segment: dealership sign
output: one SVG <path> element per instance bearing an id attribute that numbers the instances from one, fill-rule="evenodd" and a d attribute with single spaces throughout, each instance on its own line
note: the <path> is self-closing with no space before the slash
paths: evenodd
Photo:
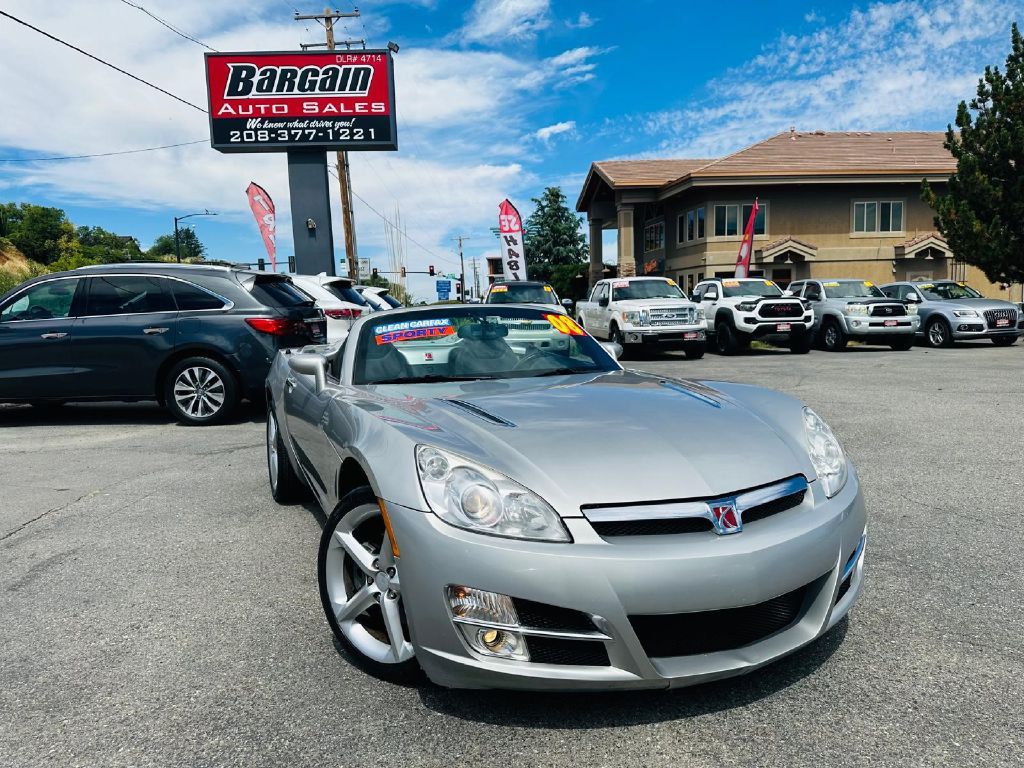
<path id="1" fill-rule="evenodd" d="M 283 151 L 307 149 L 324 150 L 396 150 L 397 142 L 393 65 L 390 50 L 362 50 L 356 51 L 253 53 L 206 53 L 206 71 L 212 147 L 223 152 Z"/>

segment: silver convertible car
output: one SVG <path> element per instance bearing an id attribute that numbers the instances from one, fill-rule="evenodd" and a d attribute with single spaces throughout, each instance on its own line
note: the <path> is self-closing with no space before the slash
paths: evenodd
<path id="1" fill-rule="evenodd" d="M 267 453 L 272 494 L 282 504 L 310 491 L 328 515 L 318 554 L 319 589 L 328 624 L 351 658 L 378 676 L 398 680 L 425 674 L 444 687 L 558 690 L 669 688 L 752 671 L 813 641 L 843 618 L 862 589 L 866 512 L 855 471 L 826 423 L 799 400 L 752 385 L 685 381 L 621 369 L 613 354 L 563 314 L 525 305 L 461 305 L 401 309 L 360 318 L 342 343 L 278 355 L 268 379 Z"/>

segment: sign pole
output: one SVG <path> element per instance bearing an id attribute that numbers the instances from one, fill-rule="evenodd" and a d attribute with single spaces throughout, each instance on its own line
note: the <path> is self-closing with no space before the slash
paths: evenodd
<path id="1" fill-rule="evenodd" d="M 334 255 L 326 152 L 293 150 L 287 152 L 288 173 L 296 269 L 297 274 L 315 275 L 322 272 L 332 276 L 337 274 Z"/>

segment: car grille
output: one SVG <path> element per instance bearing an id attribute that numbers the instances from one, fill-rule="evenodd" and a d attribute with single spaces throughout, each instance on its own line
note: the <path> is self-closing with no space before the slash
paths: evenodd
<path id="1" fill-rule="evenodd" d="M 983 313 L 989 329 L 996 329 L 997 327 L 1003 329 L 1011 329 L 1015 328 L 1017 319 L 1017 311 L 1014 309 L 1009 309 L 987 310 Z M 997 326 L 997 320 L 1008 320 L 1008 323 L 1001 326 Z"/>
<path id="2" fill-rule="evenodd" d="M 901 304 L 881 304 L 877 305 L 872 305 L 870 311 L 870 316 L 882 316 L 887 317 L 906 316 L 907 312 L 906 307 Z"/>
<path id="3" fill-rule="evenodd" d="M 671 326 L 685 324 L 692 324 L 695 320 L 695 310 L 691 307 L 667 307 L 649 310 L 650 326 Z"/>
<path id="4" fill-rule="evenodd" d="M 653 658 L 675 657 L 732 650 L 760 641 L 790 626 L 798 619 L 808 591 L 808 584 L 788 593 L 754 605 L 722 610 L 662 615 L 630 615 L 629 620 L 646 654 Z"/>
<path id="5" fill-rule="evenodd" d="M 804 309 L 802 304 L 798 302 L 773 302 L 769 303 L 762 303 L 757 312 L 760 317 L 771 318 L 800 318 L 804 313 Z"/>
<path id="6" fill-rule="evenodd" d="M 589 616 L 582 612 L 518 598 L 512 598 L 520 623 L 523 627 L 545 630 L 576 632 L 596 632 L 597 629 Z"/>
<path id="7" fill-rule="evenodd" d="M 531 662 L 536 663 L 572 666 L 609 666 L 610 662 L 605 646 L 602 642 L 533 636 L 527 635 L 526 642 Z"/>
<path id="8" fill-rule="evenodd" d="M 695 502 L 665 502 L 649 505 L 650 518 L 634 513 L 635 508 L 629 508 L 618 516 L 615 507 L 584 508 L 584 513 L 597 534 L 606 539 L 629 536 L 669 535 L 708 532 L 714 529 L 712 522 L 705 516 L 671 516 L 674 507 L 693 504 Z M 799 506 L 804 500 L 807 490 L 805 482 L 803 487 L 793 492 L 744 509 L 741 514 L 742 522 L 745 526 Z M 802 478 L 792 478 L 766 487 L 771 488 L 791 482 L 802 481 Z M 739 492 L 735 496 L 742 496 L 744 492 Z M 698 499 L 697 504 L 703 503 Z"/>

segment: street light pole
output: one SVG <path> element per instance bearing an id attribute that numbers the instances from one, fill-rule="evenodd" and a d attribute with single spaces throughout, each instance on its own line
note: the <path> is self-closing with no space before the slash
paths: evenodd
<path id="1" fill-rule="evenodd" d="M 195 216 L 214 216 L 219 215 L 215 212 L 211 212 L 205 209 L 204 212 L 192 213 L 184 216 L 174 217 L 175 254 L 177 263 L 181 263 L 179 225 L 179 221 Z"/>

